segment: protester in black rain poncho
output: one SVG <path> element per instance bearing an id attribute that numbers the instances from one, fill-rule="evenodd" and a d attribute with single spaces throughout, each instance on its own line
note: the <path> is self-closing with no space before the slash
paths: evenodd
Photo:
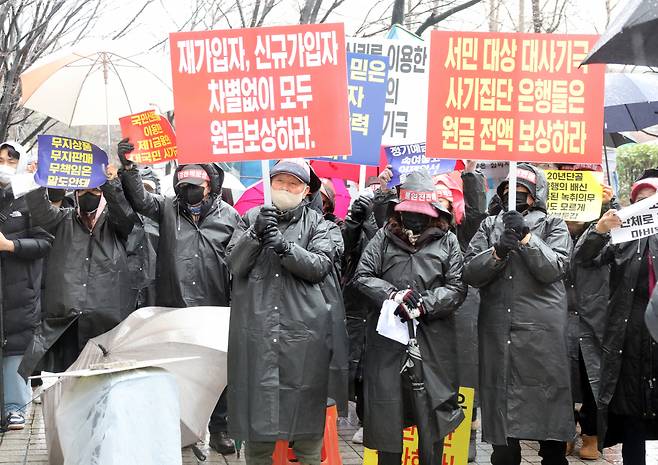
<path id="1" fill-rule="evenodd" d="M 603 334 L 601 368 L 598 401 L 598 435 L 600 447 L 606 447 L 621 442 L 624 465 L 641 465 L 646 463 L 645 441 L 658 439 L 658 386 L 655 380 L 658 376 L 658 350 L 645 325 L 645 312 L 658 275 L 658 235 L 614 245 L 610 243 L 609 229 L 622 225 L 614 210 L 608 210 L 595 225 L 591 226 L 578 244 L 574 256 L 576 263 L 585 267 L 597 267 L 610 265 L 610 296 Z M 645 178 L 632 185 L 631 202 L 637 202 L 654 194 L 658 186 L 658 178 Z"/>
<path id="2" fill-rule="evenodd" d="M 17 372 L 25 350 L 32 339 L 41 319 L 40 294 L 42 267 L 42 259 L 50 249 L 52 237 L 42 229 L 33 226 L 24 198 L 14 199 L 11 182 L 20 158 L 25 155 L 20 144 L 13 142 L 6 142 L 0 145 L 0 269 L 2 292 L 0 296 L 4 331 L 2 338 L 4 342 L 2 358 L 4 405 L 5 425 L 10 430 L 24 429 L 25 420 L 24 416 L 25 408 L 30 401 L 32 392 L 28 383 Z"/>
<path id="3" fill-rule="evenodd" d="M 342 284 L 349 344 L 349 398 L 355 401 L 357 417 L 361 423 L 363 419 L 363 355 L 365 344 L 366 318 L 368 313 L 368 302 L 354 286 L 350 285 L 362 254 L 369 241 L 374 237 L 379 228 L 373 212 L 374 189 L 370 186 L 379 185 L 379 180 L 375 177 L 370 178 L 367 189 L 355 199 L 347 216 L 341 227 L 345 250 L 343 263 L 344 267 L 342 279 Z M 352 443 L 363 444 L 363 428 L 361 427 L 353 434 Z"/>
<path id="4" fill-rule="evenodd" d="M 364 385 L 365 396 L 364 443 L 366 447 L 379 450 L 379 465 L 398 465 L 401 459 L 403 427 L 425 423 L 431 431 L 419 431 L 420 437 L 431 438 L 431 447 L 438 461 L 441 456 L 442 438 L 454 430 L 464 417 L 456 399 L 458 390 L 454 312 L 464 300 L 466 288 L 461 279 L 463 261 L 457 238 L 450 230 L 451 214 L 437 203 L 433 180 L 427 171 L 420 171 L 408 175 L 400 190 L 400 201 L 395 207 L 395 213 L 384 228 L 380 229 L 365 249 L 356 272 L 355 285 L 373 304 L 368 320 L 366 341 Z M 378 334 L 376 329 L 382 304 L 390 299 L 398 304 L 396 314 L 404 321 L 415 320 L 419 323 L 416 329 L 421 358 L 425 388 L 426 422 L 422 421 L 409 396 L 410 385 L 399 371 L 406 358 L 406 346 Z"/>
<path id="5" fill-rule="evenodd" d="M 129 270 L 131 275 L 131 287 L 134 293 L 135 304 L 136 308 L 156 305 L 155 289 L 157 256 L 159 233 L 158 223 L 151 219 L 138 213 L 135 219 L 135 224 L 126 244 Z M 151 168 L 147 167 L 139 171 L 142 182 L 145 190 L 151 194 L 160 195 L 160 181 Z M 126 193 L 129 203 L 130 199 Z"/>
<path id="6" fill-rule="evenodd" d="M 245 216 L 247 231 L 233 240 L 229 248 L 228 262 L 233 275 L 233 302 L 230 326 L 228 359 L 229 399 L 229 430 L 233 438 L 246 441 L 246 460 L 249 465 L 271 465 L 271 456 L 277 440 L 293 441 L 298 461 L 305 464 L 319 465 L 324 428 L 331 345 L 332 313 L 320 286 L 332 269 L 332 259 L 335 248 L 322 215 L 307 207 L 306 197 L 309 191 L 319 189 L 319 182 L 303 159 L 280 161 L 271 171 L 273 205 L 253 208 Z"/>
<path id="7" fill-rule="evenodd" d="M 455 324 L 459 346 L 457 354 L 460 387 L 470 387 L 475 389 L 475 402 L 473 410 L 473 417 L 468 460 L 475 461 L 477 449 L 476 445 L 477 435 L 476 421 L 477 407 L 479 402 L 478 381 L 478 342 L 477 323 L 480 300 L 477 288 L 469 287 L 466 299 L 455 314 Z M 459 224 L 454 225 L 454 231 L 457 236 L 462 253 L 466 253 L 470 241 L 479 228 L 483 219 L 487 217 L 486 190 L 486 178 L 477 168 L 477 161 L 466 160 L 465 168 L 461 174 L 464 207 L 463 218 Z M 453 214 L 454 205 L 452 191 L 440 181 L 436 186 L 440 204 L 441 203 Z"/>
<path id="8" fill-rule="evenodd" d="M 348 417 L 349 345 L 345 319 L 345 310 L 341 285 L 344 250 L 344 244 L 339 225 L 343 222 L 334 214 L 335 204 L 335 193 L 332 181 L 328 179 L 321 179 L 321 185 L 319 191 L 309 193 L 308 200 L 308 207 L 323 215 L 327 229 L 333 245 L 332 258 L 332 271 L 320 285 L 326 301 L 331 307 L 332 322 L 331 337 L 331 349 L 332 353 L 330 367 L 328 396 L 336 403 L 339 416 Z M 309 171 L 314 174 L 312 166 Z"/>
<path id="9" fill-rule="evenodd" d="M 20 370 L 22 375 L 29 376 L 37 364 L 45 354 L 50 354 L 43 369 L 50 371 L 64 371 L 74 362 L 88 340 L 110 330 L 128 316 L 134 309 L 131 293 L 125 246 L 127 238 L 133 227 L 134 214 L 124 196 L 119 179 L 114 176 L 97 189 L 75 190 L 75 208 L 58 208 L 50 203 L 46 188 L 40 188 L 25 195 L 33 222 L 55 236 L 52 248 L 48 257 L 45 308 L 43 324 L 27 351 Z"/>
<path id="10" fill-rule="evenodd" d="M 610 269 L 608 263 L 596 269 L 583 266 L 572 259 L 565 280 L 569 313 L 568 330 L 572 393 L 574 403 L 582 404 L 576 414 L 576 418 L 581 430 L 582 445 L 578 453 L 581 459 L 594 460 L 599 458 L 597 439 L 597 409 L 596 400 L 598 396 L 600 381 L 601 347 L 608 303 Z M 590 224 L 581 222 L 566 221 L 574 246 Z M 602 213 L 611 208 L 618 208 L 618 202 L 614 199 L 612 188 L 608 186 L 602 186 L 603 192 Z M 568 443 L 568 454 L 574 450 L 575 441 Z"/>
<path id="11" fill-rule="evenodd" d="M 229 271 L 225 259 L 226 248 L 234 232 L 243 228 L 239 214 L 230 206 L 221 200 L 220 193 L 224 172 L 212 165 L 205 164 L 201 165 L 193 164 L 179 166 L 174 174 L 175 197 L 165 197 L 152 194 L 146 191 L 138 170 L 125 156 L 135 148 L 125 139 L 118 144 L 118 154 L 123 166 L 121 177 L 126 194 L 136 212 L 156 222 L 159 226 L 159 236 L 156 271 L 156 305 L 170 307 L 211 306 L 229 306 L 231 301 L 230 290 L 231 283 Z M 222 395 L 211 417 L 209 426 L 211 447 L 224 455 L 236 452 L 227 432 L 226 390 Z"/>
<path id="12" fill-rule="evenodd" d="M 566 465 L 566 441 L 573 439 L 575 433 L 571 395 L 567 351 L 567 304 L 563 278 L 568 266 L 571 241 L 565 222 L 561 219 L 546 214 L 547 184 L 542 171 L 530 165 L 520 164 L 517 171 L 518 183 L 516 193 L 507 193 L 507 180 L 498 187 L 497 192 L 506 207 L 508 195 L 516 195 L 516 210 L 485 218 L 471 242 L 465 258 L 464 279 L 469 285 L 479 288 L 481 300 L 478 324 L 479 339 L 480 395 L 482 418 L 482 438 L 493 445 L 492 464 L 520 464 L 521 458 L 520 439 L 539 440 L 543 465 Z"/>

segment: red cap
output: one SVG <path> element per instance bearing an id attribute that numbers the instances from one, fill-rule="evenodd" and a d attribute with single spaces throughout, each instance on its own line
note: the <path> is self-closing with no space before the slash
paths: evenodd
<path id="1" fill-rule="evenodd" d="M 658 178 L 646 178 L 638 181 L 633 184 L 631 190 L 631 202 L 635 203 L 637 195 L 641 189 L 649 187 L 654 189 L 654 190 L 658 191 Z"/>

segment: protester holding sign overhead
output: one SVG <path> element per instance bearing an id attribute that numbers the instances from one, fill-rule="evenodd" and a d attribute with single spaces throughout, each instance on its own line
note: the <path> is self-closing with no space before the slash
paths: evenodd
<path id="1" fill-rule="evenodd" d="M 233 301 L 230 325 L 228 358 L 229 430 L 233 438 L 246 441 L 246 460 L 248 465 L 271 465 L 276 440 L 294 441 L 293 448 L 300 464 L 319 465 L 325 419 L 329 369 L 332 320 L 331 309 L 320 286 L 332 270 L 332 261 L 335 247 L 322 215 L 308 207 L 307 193 L 319 190 L 321 183 L 306 161 L 298 158 L 279 161 L 271 171 L 273 206 L 254 207 L 244 217 L 248 228 L 245 233 L 235 235 L 230 245 L 227 260 L 233 275 Z"/>
<path id="2" fill-rule="evenodd" d="M 175 197 L 165 197 L 152 194 L 146 191 L 135 164 L 125 157 L 135 148 L 127 138 L 118 143 L 118 155 L 123 167 L 120 177 L 127 196 L 136 212 L 158 223 L 159 235 L 156 269 L 156 305 L 170 307 L 211 306 L 229 306 L 231 301 L 231 278 L 225 259 L 226 248 L 234 232 L 242 230 L 242 222 L 237 212 L 221 199 L 221 187 L 224 173 L 213 165 L 207 164 L 180 165 L 174 173 Z M 210 446 L 222 454 L 234 453 L 235 449 L 227 433 L 225 393 L 217 405 L 210 422 Z"/>
<path id="3" fill-rule="evenodd" d="M 503 212 L 485 219 L 471 241 L 465 257 L 464 282 L 480 289 L 481 300 L 479 317 L 480 391 L 483 439 L 493 444 L 492 464 L 519 464 L 521 460 L 520 439 L 539 440 L 543 465 L 566 465 L 566 442 L 572 439 L 575 433 L 569 378 L 569 366 L 566 343 L 567 315 L 566 293 L 562 279 L 567 269 L 571 242 L 564 220 L 546 215 L 547 181 L 542 171 L 528 164 L 518 164 L 516 192 L 509 192 L 507 180 L 498 186 L 497 192 L 506 207 L 510 195 L 516 196 L 516 210 Z M 544 414 L 547 407 L 551 408 L 551 415 Z"/>
<path id="4" fill-rule="evenodd" d="M 64 371 L 77 357 L 88 340 L 110 330 L 125 318 L 134 309 L 129 277 L 125 245 L 134 224 L 134 213 L 125 199 L 119 178 L 111 176 L 100 188 L 75 190 L 75 208 L 58 208 L 52 205 L 48 198 L 47 190 L 43 187 L 28 193 L 25 197 L 34 224 L 41 226 L 55 236 L 54 242 L 48 258 L 44 320 L 42 326 L 42 334 L 35 337 L 21 365 L 21 373 L 29 376 L 38 362 L 47 353 L 51 354 L 46 369 L 50 371 Z"/>
<path id="5" fill-rule="evenodd" d="M 367 448 L 379 450 L 379 465 L 396 465 L 400 463 L 403 443 L 403 429 L 411 424 L 407 423 L 410 414 L 419 429 L 420 438 L 431 438 L 431 445 L 425 443 L 437 461 L 441 460 L 442 438 L 454 430 L 463 418 L 457 399 L 458 386 L 454 313 L 465 298 L 466 288 L 461 279 L 463 261 L 457 238 L 450 230 L 452 215 L 438 203 L 433 181 L 427 170 L 410 173 L 400 188 L 400 198 L 394 208 L 395 212 L 384 228 L 380 229 L 365 249 L 354 278 L 357 289 L 368 298 L 372 310 L 368 316 L 365 357 L 364 391 L 365 395 L 364 443 Z M 404 393 L 413 388 L 401 374 L 400 369 L 406 358 L 405 345 L 380 335 L 377 330 L 380 313 L 388 302 L 394 302 L 395 314 L 404 321 L 418 322 L 416 334 L 421 354 L 429 422 L 425 423 Z"/>
<path id="6" fill-rule="evenodd" d="M 602 340 L 601 380 L 598 396 L 598 429 L 599 449 L 622 442 L 623 464 L 628 465 L 641 465 L 646 463 L 645 440 L 658 439 L 658 386 L 654 380 L 658 375 L 658 350 L 645 325 L 644 317 L 658 274 L 658 236 L 654 235 L 617 244 L 610 244 L 610 231 L 623 225 L 615 210 L 608 210 L 597 223 L 589 228 L 577 246 L 574 256 L 576 264 L 588 267 L 610 266 L 610 295 Z M 658 178 L 650 177 L 638 180 L 632 187 L 630 198 L 634 204 L 655 194 L 658 187 Z"/>

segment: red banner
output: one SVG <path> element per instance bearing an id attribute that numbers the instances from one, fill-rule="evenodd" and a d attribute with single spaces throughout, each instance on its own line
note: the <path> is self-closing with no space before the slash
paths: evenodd
<path id="1" fill-rule="evenodd" d="M 129 159 L 138 164 L 144 164 L 146 165 L 164 162 L 175 159 L 177 155 L 176 138 L 172 127 L 168 120 L 151 110 L 119 118 L 119 120 L 123 137 L 128 137 L 135 148 L 128 156 Z"/>
<path id="2" fill-rule="evenodd" d="M 427 155 L 432 157 L 543 162 L 600 163 L 603 128 L 604 83 L 604 65 L 578 66 L 599 37 L 591 35 L 575 35 L 461 32 L 433 31 L 431 36 L 427 139 Z"/>
<path id="3" fill-rule="evenodd" d="M 320 156 L 351 153 L 344 29 L 343 24 L 317 24 L 245 29 L 172 33 L 170 39 L 176 123 L 180 159 L 181 163 L 214 162 Z"/>

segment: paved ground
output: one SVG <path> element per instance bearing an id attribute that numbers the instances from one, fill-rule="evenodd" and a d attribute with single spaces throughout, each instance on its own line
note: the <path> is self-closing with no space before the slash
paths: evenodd
<path id="1" fill-rule="evenodd" d="M 26 428 L 22 431 L 16 431 L 0 434 L 0 464 L 25 465 L 48 465 L 48 461 L 44 427 L 40 405 L 35 405 L 28 414 Z M 343 465 L 361 465 L 363 448 L 349 442 L 356 429 L 355 421 L 351 419 L 340 419 L 339 430 L 341 455 L 343 460 Z M 238 459 L 236 455 L 224 457 L 209 450 L 206 445 L 200 445 L 201 450 L 208 455 L 206 462 L 200 462 L 210 465 L 236 465 L 244 463 L 244 457 Z M 596 465 L 622 464 L 620 448 L 612 448 L 606 450 L 604 459 L 597 461 L 582 461 L 574 457 L 569 457 L 569 463 Z M 523 443 L 523 464 L 538 464 L 541 460 L 537 453 L 537 443 Z M 479 442 L 478 447 L 476 465 L 490 464 L 489 459 L 491 449 L 487 444 Z M 658 464 L 658 442 L 649 442 L 648 447 L 647 464 Z M 184 449 L 183 454 L 183 465 L 198 465 L 199 463 L 190 449 Z"/>

